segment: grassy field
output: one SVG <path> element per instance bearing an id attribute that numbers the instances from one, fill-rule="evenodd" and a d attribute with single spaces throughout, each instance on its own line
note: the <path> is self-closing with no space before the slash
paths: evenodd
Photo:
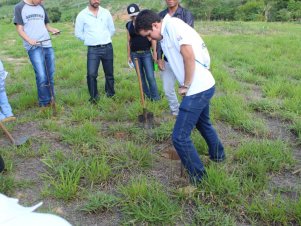
<path id="1" fill-rule="evenodd" d="M 300 145 L 301 141 L 301 53 L 301 28 L 299 24 L 224 22 L 197 22 L 196 27 L 208 45 L 212 60 L 212 70 L 216 80 L 217 93 L 212 101 L 212 118 L 226 149 L 227 159 L 224 163 L 217 164 L 210 161 L 207 155 L 205 142 L 195 130 L 192 137 L 210 175 L 193 194 L 186 194 L 177 188 L 188 185 L 188 179 L 180 174 L 180 162 L 162 157 L 172 148 L 170 137 L 175 119 L 167 114 L 168 105 L 163 93 L 159 73 L 157 81 L 163 98 L 161 102 L 147 102 L 147 109 L 155 114 L 156 126 L 151 129 L 145 129 L 138 125 L 137 117 L 142 111 L 139 100 L 138 82 L 134 71 L 127 67 L 125 21 L 117 20 L 117 32 L 113 39 L 116 88 L 116 97 L 110 100 L 104 96 L 104 82 L 102 70 L 98 79 L 101 99 L 97 106 L 90 106 L 86 83 L 86 48 L 73 35 L 73 25 L 69 23 L 54 24 L 63 32 L 52 40 L 56 55 L 56 73 L 55 80 L 58 114 L 54 117 L 51 110 L 42 111 L 38 108 L 34 74 L 21 41 L 12 24 L 1 23 L 0 41 L 1 45 L 0 57 L 11 76 L 7 79 L 7 91 L 10 102 L 17 117 L 17 122 L 5 124 L 15 137 L 30 136 L 30 143 L 18 148 L 10 145 L 4 134 L 0 134 L 0 153 L 7 163 L 7 171 L 0 175 L 0 192 L 19 198 L 24 205 L 31 205 L 42 199 L 44 204 L 40 211 L 54 213 L 62 216 L 75 225 L 286 225 L 301 225 L 301 175 L 298 171 L 301 167 Z"/>
<path id="2" fill-rule="evenodd" d="M 62 13 L 61 20 L 64 21 L 74 21 L 77 14 L 82 8 L 86 7 L 88 1 L 86 0 L 76 1 L 78 0 L 45 0 L 44 4 L 46 8 L 58 7 Z M 101 1 L 101 6 L 109 9 L 113 13 L 116 18 L 120 12 L 126 13 L 126 6 L 132 3 L 127 0 L 117 0 L 113 1 Z M 13 16 L 14 4 L 18 2 L 18 0 L 0 0 L 0 19 L 4 19 L 6 21 L 11 21 Z M 165 7 L 165 2 L 160 0 L 139 0 L 134 2 L 142 8 L 146 8 L 153 9 L 158 11 Z"/>

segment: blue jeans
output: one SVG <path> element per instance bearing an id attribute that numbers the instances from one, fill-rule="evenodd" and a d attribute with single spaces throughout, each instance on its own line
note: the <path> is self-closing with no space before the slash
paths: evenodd
<path id="1" fill-rule="evenodd" d="M 39 106 L 44 106 L 48 105 L 51 101 L 52 98 L 54 98 L 54 81 L 55 63 L 55 59 L 54 52 L 53 48 L 49 48 L 35 47 L 28 51 L 28 53 L 29 57 L 35 72 L 37 89 L 38 93 Z"/>
<path id="2" fill-rule="evenodd" d="M 89 92 L 91 99 L 89 100 L 94 100 L 99 98 L 98 95 L 97 83 L 98 71 L 100 63 L 101 60 L 102 64 L 102 65 L 105 76 L 105 90 L 107 97 L 111 97 L 115 95 L 114 85 L 113 56 L 113 47 L 111 43 L 107 44 L 108 45 L 90 46 L 88 47 L 87 60 L 87 83 Z"/>
<path id="3" fill-rule="evenodd" d="M 149 99 L 154 100 L 160 100 L 160 98 L 158 90 L 154 73 L 154 69 L 152 56 L 151 51 L 146 51 L 142 53 L 132 52 L 131 53 L 131 57 L 132 61 L 136 67 L 134 59 L 137 58 L 138 60 L 141 78 L 143 90 L 144 93 Z"/>
<path id="4" fill-rule="evenodd" d="M 206 175 L 206 171 L 194 146 L 191 139 L 191 133 L 195 126 L 204 138 L 208 146 L 210 159 L 217 162 L 225 160 L 225 155 L 223 145 L 219 139 L 217 134 L 210 121 L 210 117 L 209 110 L 210 100 L 214 94 L 215 88 L 214 86 L 207 90 L 197 94 L 189 96 L 185 96 L 180 106 L 179 111 L 173 131 L 172 137 L 173 143 L 178 154 L 184 166 L 187 170 L 189 174 L 191 181 L 196 183 L 201 181 L 203 176 Z"/>
<path id="5" fill-rule="evenodd" d="M 8 101 L 8 100 L 5 90 L 3 91 L 0 90 L 0 121 L 7 117 L 13 116 L 12 109 Z"/>

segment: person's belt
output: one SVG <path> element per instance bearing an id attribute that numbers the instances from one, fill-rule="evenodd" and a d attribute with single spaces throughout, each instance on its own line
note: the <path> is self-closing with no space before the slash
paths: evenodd
<path id="1" fill-rule="evenodd" d="M 89 47 L 105 47 L 110 45 L 112 43 L 106 43 L 108 44 L 103 44 L 91 46 Z"/>
<path id="2" fill-rule="evenodd" d="M 139 53 L 137 54 L 149 52 L 151 50 L 140 50 L 136 51 L 132 51 L 135 53 Z"/>

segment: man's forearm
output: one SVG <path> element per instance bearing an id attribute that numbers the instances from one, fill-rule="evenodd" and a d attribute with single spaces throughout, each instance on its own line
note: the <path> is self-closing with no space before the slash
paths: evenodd
<path id="1" fill-rule="evenodd" d="M 184 68 L 185 77 L 184 80 L 184 84 L 180 84 L 189 88 L 193 80 L 194 73 L 195 69 L 195 66 L 194 53 L 191 45 L 182 45 L 181 48 L 181 55 L 183 56 Z"/>

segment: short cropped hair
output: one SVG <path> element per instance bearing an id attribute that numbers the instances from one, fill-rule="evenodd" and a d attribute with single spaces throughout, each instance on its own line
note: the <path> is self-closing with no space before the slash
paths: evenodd
<path id="1" fill-rule="evenodd" d="M 135 23 L 135 30 L 138 35 L 141 30 L 152 30 L 152 24 L 156 22 L 160 22 L 161 21 L 161 17 L 158 14 L 151 10 L 146 10 L 148 9 L 144 10 L 143 10 L 137 15 Z"/>

